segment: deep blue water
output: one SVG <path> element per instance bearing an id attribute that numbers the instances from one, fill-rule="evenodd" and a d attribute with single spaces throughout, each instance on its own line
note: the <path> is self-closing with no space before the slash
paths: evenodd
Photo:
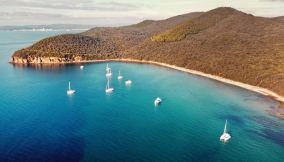
<path id="1" fill-rule="evenodd" d="M 113 71 L 113 77 L 110 84 L 115 88 L 113 95 L 106 95 L 104 90 L 106 84 L 105 71 L 106 63 L 86 64 L 84 70 L 80 70 L 78 65 L 39 67 L 17 67 L 8 63 L 11 55 L 15 50 L 25 47 L 47 36 L 59 34 L 59 32 L 0 32 L 0 161 L 24 161 L 31 162 L 58 161 L 62 162 L 91 161 L 223 161 L 276 162 L 284 161 L 284 121 L 269 114 L 276 111 L 283 112 L 275 101 L 261 96 L 252 92 L 200 77 L 170 69 L 151 65 L 119 63 L 109 63 Z M 227 144 L 219 142 L 226 118 L 228 122 L 228 128 L 232 138 Z M 76 90 L 76 94 L 72 96 L 67 96 L 66 92 L 68 81 L 72 81 L 72 87 Z M 153 102 L 158 95 L 164 100 L 161 106 L 155 108 Z M 124 76 L 124 81 L 120 82 L 116 79 L 119 69 Z M 133 81 L 132 87 L 125 87 L 124 82 L 127 78 Z"/>

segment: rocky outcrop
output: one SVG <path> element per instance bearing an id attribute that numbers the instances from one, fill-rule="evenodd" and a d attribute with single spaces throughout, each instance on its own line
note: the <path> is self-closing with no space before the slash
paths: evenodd
<path id="1" fill-rule="evenodd" d="M 28 60 L 27 59 L 22 57 L 12 56 L 10 63 L 11 61 L 11 63 L 20 64 L 27 64 L 28 62 Z"/>
<path id="2" fill-rule="evenodd" d="M 73 58 L 69 59 L 69 58 L 51 57 L 29 57 L 25 58 L 14 56 L 13 56 L 10 61 L 11 63 L 20 64 L 51 64 L 49 63 L 57 64 L 74 63 L 87 61 L 85 58 L 85 60 L 80 56 L 76 56 Z"/>

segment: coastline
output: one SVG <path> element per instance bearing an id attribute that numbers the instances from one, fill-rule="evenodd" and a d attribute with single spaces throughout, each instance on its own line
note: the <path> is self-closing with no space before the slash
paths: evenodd
<path id="1" fill-rule="evenodd" d="M 105 59 L 103 60 L 94 60 L 76 61 L 72 62 L 56 63 L 41 63 L 44 64 L 72 64 L 91 63 L 110 62 L 124 62 L 137 63 L 148 64 L 152 64 L 165 67 L 170 68 L 184 72 L 204 77 L 218 81 L 235 86 L 249 90 L 260 94 L 266 96 L 270 97 L 282 103 L 279 105 L 283 105 L 284 101 L 284 96 L 282 96 L 268 89 L 256 86 L 251 85 L 244 83 L 232 80 L 218 76 L 210 74 L 205 73 L 200 71 L 188 69 L 181 67 L 164 63 L 153 61 L 142 60 L 132 59 Z M 18 64 L 16 63 L 10 62 L 10 63 L 14 64 Z"/>

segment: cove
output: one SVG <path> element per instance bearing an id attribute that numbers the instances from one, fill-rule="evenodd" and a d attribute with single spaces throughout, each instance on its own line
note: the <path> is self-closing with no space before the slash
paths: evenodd
<path id="1" fill-rule="evenodd" d="M 1 62 L 0 107 L 0 161 L 156 161 L 278 161 L 284 161 L 284 121 L 271 115 L 272 112 L 284 111 L 278 108 L 278 102 L 253 92 L 219 82 L 175 70 L 154 65 L 110 62 L 108 66 L 112 67 L 113 76 L 110 83 L 115 92 L 110 95 L 105 95 L 105 87 L 106 83 L 105 72 L 106 63 L 86 64 L 84 70 L 80 70 L 79 65 L 69 65 L 50 68 L 18 67 L 6 63 L 12 52 L 43 37 L 42 33 L 24 33 L 12 32 L 1 38 L 0 43 Z M 233 138 L 228 143 L 224 144 L 219 141 L 226 118 L 228 122 L 228 129 Z M 72 86 L 76 91 L 74 96 L 66 96 L 68 81 L 72 81 Z M 163 103 L 158 107 L 154 106 L 153 101 L 158 95 L 163 99 Z M 123 82 L 130 78 L 133 82 L 132 87 L 126 87 Z M 125 79 L 121 82 L 117 80 L 118 70 L 120 70 Z"/>

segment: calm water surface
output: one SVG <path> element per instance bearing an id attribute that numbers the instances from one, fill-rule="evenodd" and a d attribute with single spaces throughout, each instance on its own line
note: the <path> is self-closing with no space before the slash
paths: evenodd
<path id="1" fill-rule="evenodd" d="M 15 50 L 25 47 L 47 36 L 59 34 L 61 32 L 5 32 L 1 31 L 0 37 L 0 161 L 25 161 L 29 162 L 60 161 L 76 162 L 81 161 L 239 161 L 262 162 L 279 162 L 284 161 L 284 121 L 269 114 L 272 112 L 279 111 L 277 102 L 248 91 L 203 78 L 166 68 L 150 65 L 118 63 L 109 63 L 114 73 L 110 84 L 116 89 L 112 95 L 106 95 L 104 90 L 106 82 L 105 73 L 105 63 L 85 65 L 85 70 L 79 70 L 79 65 L 55 66 L 42 68 L 22 67 L 16 67 L 7 63 Z M 229 143 L 224 144 L 218 141 L 227 118 L 228 126 L 232 138 Z M 66 95 L 68 81 L 72 81 L 72 87 L 76 90 L 76 94 L 70 97 Z M 163 103 L 156 109 L 152 103 L 156 96 L 163 98 Z M 132 87 L 125 87 L 124 82 L 127 78 L 133 81 Z M 124 81 L 117 81 L 118 69 L 124 76 Z"/>

